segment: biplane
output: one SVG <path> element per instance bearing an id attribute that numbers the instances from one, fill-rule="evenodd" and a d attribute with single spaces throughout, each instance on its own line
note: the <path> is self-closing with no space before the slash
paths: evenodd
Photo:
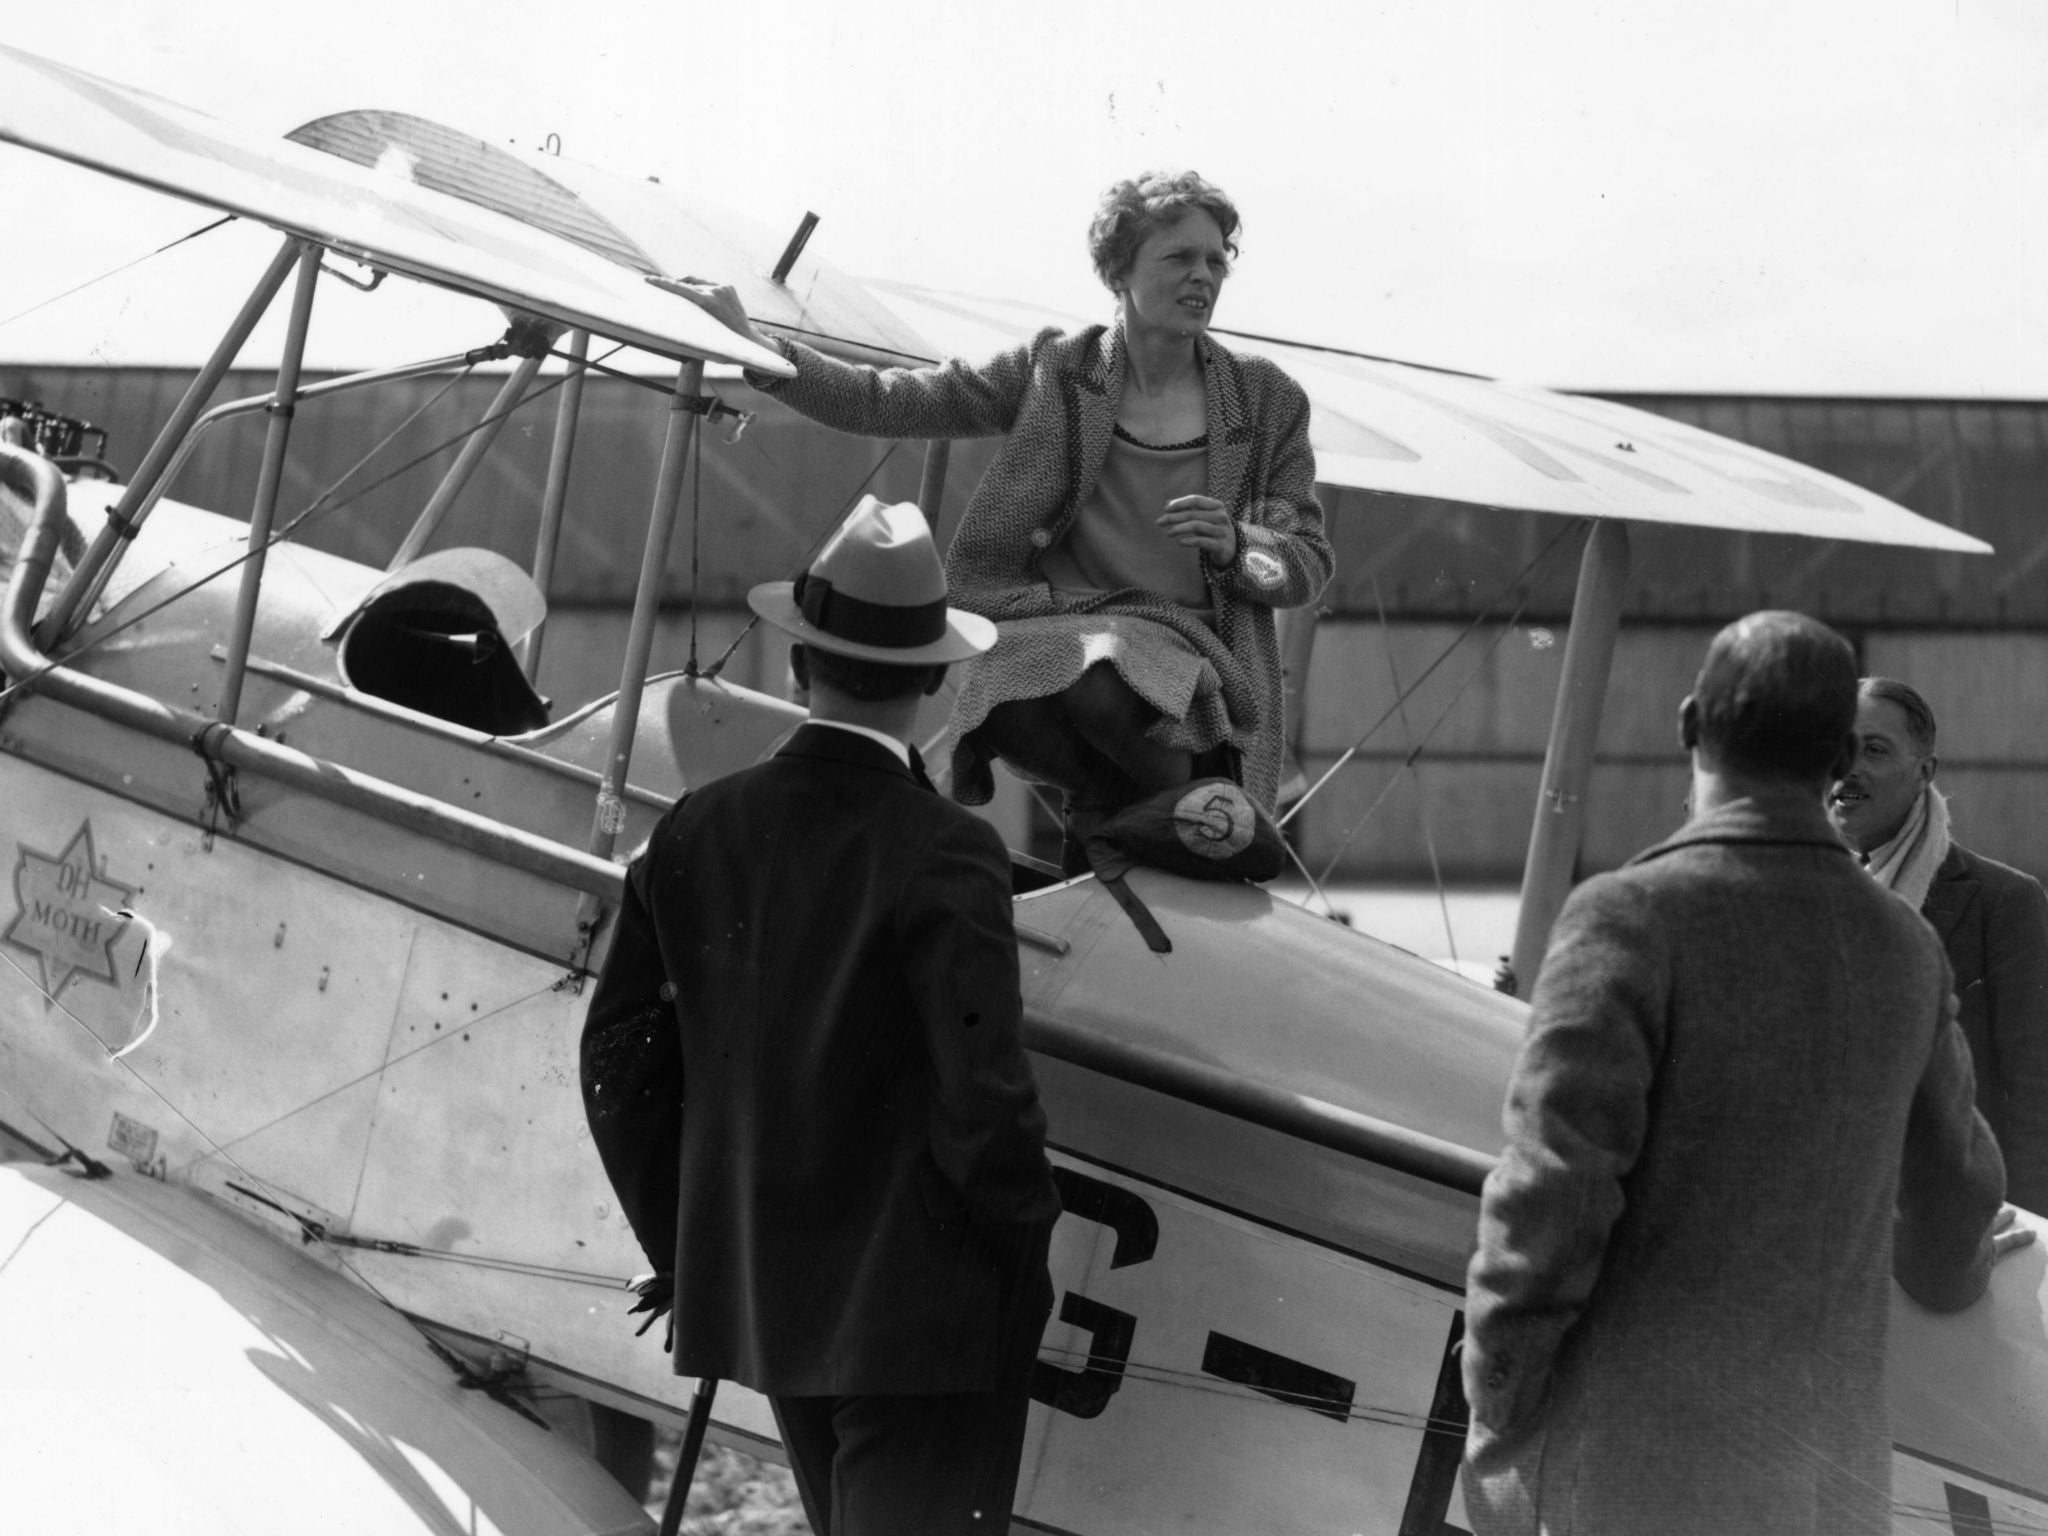
<path id="1" fill-rule="evenodd" d="M 1020 307 L 855 283 L 803 251 L 652 187 L 389 112 L 344 113 L 268 139 L 21 51 L 0 47 L 0 139 L 278 230 L 279 249 L 132 475 L 111 478 L 80 424 L 55 410 L 1 412 L 0 839 L 13 866 L 0 926 L 0 1513 L 23 1528 L 554 1533 L 643 1531 L 651 1520 L 587 1454 L 535 1421 L 536 1398 L 564 1394 L 679 1428 L 694 1394 L 625 1317 L 640 1256 L 588 1143 L 575 1076 L 586 979 L 602 956 L 626 854 L 684 788 L 757 760 L 800 718 L 793 706 L 698 670 L 648 676 L 654 617 L 691 456 L 724 403 L 703 384 L 706 364 L 787 370 L 649 280 L 693 271 L 736 283 L 756 320 L 852 359 L 895 362 L 987 349 L 1035 325 Z M 1463 1271 L 1525 1005 L 1256 887 L 1131 873 L 1173 948 L 1155 954 L 1095 879 L 1061 880 L 1018 857 L 1016 914 L 1028 1023 L 1065 1205 L 1013 1528 L 1041 1532 L 1440 1533 L 1462 1529 L 1457 1346 Z M 1280 360 L 1311 392 L 1321 476 L 1334 486 L 1591 519 L 1522 901 L 1515 967 L 1527 984 L 1569 879 L 1627 564 L 1629 523 L 1662 521 L 1964 551 L 1978 542 L 1819 472 L 1625 408 L 1301 345 L 1233 337 Z M 2048 1257 L 2035 1247 L 2000 1266 L 1989 1298 L 1950 1318 L 1895 1302 L 1895 1529 L 1979 1531 L 2048 1525 Z M 542 629 L 583 370 L 596 339 L 660 360 L 673 379 L 617 691 L 558 709 L 536 695 L 524 660 Z M 382 570 L 308 547 L 284 487 L 296 416 L 329 394 L 506 361 L 504 387 Z M 474 348 L 312 383 L 299 377 L 310 310 L 335 258 L 478 300 Z M 435 537 L 511 406 L 559 389 L 554 468 L 540 487 L 534 567 Z M 224 418 L 262 413 L 266 443 L 246 514 L 184 506 L 165 493 L 196 436 Z M 288 317 L 274 389 L 215 404 L 219 381 L 274 300 Z M 766 1404 L 729 1386 L 711 1408 L 713 1434 L 772 1450 Z"/>

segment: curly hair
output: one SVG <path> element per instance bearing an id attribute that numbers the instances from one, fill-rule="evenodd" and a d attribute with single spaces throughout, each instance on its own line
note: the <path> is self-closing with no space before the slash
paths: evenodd
<path id="1" fill-rule="evenodd" d="M 1234 205 L 1222 190 L 1191 170 L 1175 173 L 1153 171 L 1113 184 L 1102 195 L 1089 229 L 1089 254 L 1098 277 L 1114 293 L 1118 281 L 1129 273 L 1141 243 L 1160 225 L 1174 220 L 1187 210 L 1198 209 L 1209 214 L 1219 226 L 1229 255 L 1235 259 L 1240 218 Z"/>

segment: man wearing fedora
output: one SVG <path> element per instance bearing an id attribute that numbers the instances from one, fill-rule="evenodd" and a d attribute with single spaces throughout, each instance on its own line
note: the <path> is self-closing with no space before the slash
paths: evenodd
<path id="1" fill-rule="evenodd" d="M 769 1395 L 811 1525 L 820 1536 L 1007 1531 L 1036 1346 L 1052 1300 L 1044 1253 L 1059 1205 L 1044 1150 L 1044 1118 L 1019 1035 L 1021 1008 L 1007 851 L 990 826 L 932 791 L 909 739 L 920 699 L 938 689 L 948 666 L 993 644 L 990 622 L 948 607 L 942 567 L 920 509 L 864 498 L 798 581 L 763 584 L 749 595 L 755 612 L 796 639 L 791 666 L 810 699 L 810 718 L 770 760 L 692 790 L 663 818 L 635 863 L 583 1036 L 583 1085 L 594 1138 L 626 1214 L 657 1270 L 673 1272 L 672 1361 L 677 1374 L 737 1381 Z"/>

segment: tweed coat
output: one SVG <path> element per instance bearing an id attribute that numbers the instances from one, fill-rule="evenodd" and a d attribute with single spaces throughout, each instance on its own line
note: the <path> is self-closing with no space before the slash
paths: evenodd
<path id="1" fill-rule="evenodd" d="M 1952 1020 L 1947 961 L 1927 924 L 1858 869 L 1815 799 L 1810 807 L 1740 800 L 1703 815 L 1620 871 L 1585 881 L 1566 902 L 1545 961 L 1504 1114 L 1508 1147 L 1484 1187 L 1461 1370 L 1474 1417 L 1463 1478 L 1474 1532 L 1615 1536 L 1889 1532 L 1885 1359 L 1892 1274 L 1920 1303 L 1947 1310 L 1970 1303 L 1987 1284 L 2003 1174 L 1989 1130 L 1975 1111 L 1968 1050 Z"/>
<path id="2" fill-rule="evenodd" d="M 1952 844 L 1929 889 L 1921 911 L 1942 938 L 1953 970 L 1961 1026 L 1971 1048 L 1977 1079 L 1977 1103 L 1996 1136 L 2006 1165 L 2008 1199 L 2036 1213 L 2048 1208 L 2048 896 L 2032 876 Z"/>
<path id="3" fill-rule="evenodd" d="M 1095 660 L 1106 660 L 1165 718 L 1154 733 L 1167 744 L 1198 752 L 1228 739 L 1242 751 L 1245 789 L 1270 809 L 1276 797 L 1283 758 L 1282 673 L 1273 612 L 1314 602 L 1330 579 L 1335 563 L 1315 494 L 1307 396 L 1277 365 L 1200 338 L 1207 418 L 1208 493 L 1233 511 L 1239 550 L 1228 568 L 1203 567 L 1215 608 L 1214 631 L 1189 610 L 1138 588 L 1080 596 L 1053 592 L 1041 571 L 1042 554 L 1063 536 L 1091 494 L 1109 450 L 1124 380 L 1126 349 L 1122 327 L 1096 325 L 1070 334 L 1049 328 L 980 366 L 953 359 L 931 368 L 872 369 L 841 363 L 785 337 L 777 343 L 798 371 L 792 380 L 749 374 L 749 381 L 824 425 L 869 436 L 956 438 L 1007 434 L 966 508 L 946 557 L 950 601 L 1002 625 L 996 647 L 964 667 L 951 724 L 954 796 L 966 804 L 984 803 L 993 791 L 986 759 L 968 738 L 997 702 L 1059 693 Z"/>
<path id="4" fill-rule="evenodd" d="M 778 1396 L 987 1391 L 1035 1344 L 1051 1299 L 1044 1245 L 1060 1208 L 1043 1148 L 1045 1121 L 1019 1035 L 1021 1004 L 1007 853 L 989 825 L 936 795 L 881 744 L 832 727 L 808 724 L 768 761 L 695 789 L 664 816 L 635 864 L 583 1033 L 583 1088 L 594 1139 L 628 1220 L 657 1270 L 674 1271 L 673 1366 L 681 1374 L 731 1379 Z"/>

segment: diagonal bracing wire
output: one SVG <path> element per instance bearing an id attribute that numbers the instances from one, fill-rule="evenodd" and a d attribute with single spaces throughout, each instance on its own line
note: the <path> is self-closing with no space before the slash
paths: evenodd
<path id="1" fill-rule="evenodd" d="M 1399 707 L 1483 624 L 1491 618 L 1496 598 L 1467 624 L 1465 628 L 1395 700 L 1277 821 L 1284 828 L 1363 747 L 1394 714 Z M 1505 586 L 1504 591 L 1512 590 L 1525 581 L 1549 556 L 1566 533 L 1590 520 L 1578 519 L 1562 524 L 1558 531 Z M 1526 606 L 1529 597 L 1526 593 L 1508 622 L 1510 628 Z"/>
<path id="2" fill-rule="evenodd" d="M 2 949 L 0 958 L 43 998 L 105 1052 L 110 1063 L 117 1066 L 197 1136 L 221 1162 L 250 1184 L 292 1194 L 252 1171 L 228 1149 L 357 1084 L 376 1077 L 404 1061 L 474 1030 L 488 1019 L 505 1014 L 553 989 L 553 983 L 506 1003 L 464 1026 L 382 1063 L 374 1069 L 311 1098 L 265 1123 L 222 1141 L 214 1137 L 137 1068 L 106 1044 L 96 1032 Z M 238 1187 L 243 1193 L 272 1207 L 299 1225 L 307 1240 L 320 1242 L 350 1274 L 387 1304 L 396 1307 L 347 1255 L 353 1249 L 467 1264 L 480 1268 L 530 1273 L 542 1277 L 623 1290 L 630 1285 L 630 1277 L 605 1275 L 486 1254 L 468 1255 L 328 1232 L 323 1226 L 251 1189 Z M 164 1176 L 185 1173 L 205 1154 L 166 1172 Z"/>
<path id="3" fill-rule="evenodd" d="M 236 215 L 226 215 L 88 279 L 0 320 L 1 329 L 167 252 L 176 247 L 235 221 Z"/>
<path id="4" fill-rule="evenodd" d="M 248 560 L 289 540 L 303 524 L 352 504 L 487 427 L 492 426 L 566 383 L 566 375 L 529 393 L 502 410 L 492 412 L 418 454 L 345 497 L 336 498 L 335 493 L 469 373 L 466 367 L 374 446 L 307 507 L 275 530 L 268 539 L 134 614 L 26 676 L 0 689 L 0 705 L 53 669 L 68 664 L 244 564 Z M 624 349 L 622 343 L 605 356 Z"/>
<path id="5" fill-rule="evenodd" d="M 1450 716 L 1465 692 L 1482 673 L 1502 642 L 1514 629 L 1525 610 L 1531 594 L 1527 592 L 1487 646 L 1472 670 L 1460 684 L 1436 719 L 1403 760 L 1401 769 L 1411 769 L 1436 732 Z M 1333 852 L 1323 871 L 1323 878 L 1327 880 L 1357 835 L 1371 819 L 1391 791 L 1402 779 L 1402 773 L 1397 769 L 1365 812 L 1346 834 Z M 1376 730 L 1406 699 L 1434 669 L 1436 662 L 1414 684 L 1371 729 Z M 1347 758 L 1364 744 L 1363 736 L 1346 756 Z M 1558 542 L 1554 537 L 1542 553 L 1547 554 Z M 1450 649 L 1454 649 L 1464 639 L 1462 634 Z M 1450 654 L 1448 649 L 1438 662 Z"/>
<path id="6" fill-rule="evenodd" d="M 792 577 L 807 569 L 812 556 L 840 525 L 855 503 L 902 445 L 902 440 L 895 440 L 867 472 L 842 505 L 838 513 L 832 518 L 799 559 L 792 572 Z M 715 679 L 760 621 L 758 615 L 753 615 L 720 657 L 701 675 L 708 680 Z"/>
<path id="7" fill-rule="evenodd" d="M 1421 778 L 1416 759 L 1412 756 L 1407 769 L 1416 790 L 1421 825 L 1446 935 L 1451 961 L 1455 968 L 1458 962 L 1456 940 L 1433 832 L 1433 819 L 1430 812 L 1429 796 Z M 1391 628 L 1375 571 L 1371 581 L 1391 683 L 1398 699 L 1404 700 L 1399 672 L 1393 650 Z M 1412 751 L 1419 753 L 1404 701 L 1397 705 L 1404 734 Z"/>

